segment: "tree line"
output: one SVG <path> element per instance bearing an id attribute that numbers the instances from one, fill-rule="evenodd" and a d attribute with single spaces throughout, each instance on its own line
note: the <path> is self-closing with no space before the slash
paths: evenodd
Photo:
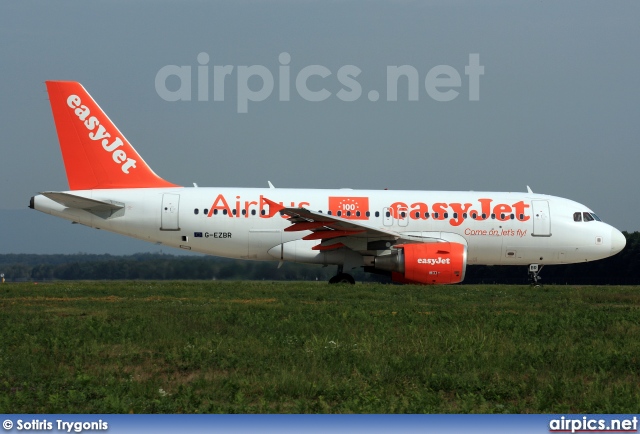
<path id="1" fill-rule="evenodd" d="M 280 280 L 328 281 L 335 273 L 335 266 L 325 267 L 314 265 L 286 263 L 279 267 L 277 262 L 256 262 L 204 256 L 177 256 L 162 254 L 141 253 L 133 255 L 121 256 L 84 254 L 66 255 L 0 254 L 0 273 L 4 273 L 6 281 L 87 280 Z M 613 284 L 640 285 L 640 232 L 624 233 L 627 241 L 625 249 L 616 255 L 599 261 L 575 264 L 546 266 L 541 273 L 543 284 Z M 528 282 L 527 266 L 468 266 L 463 284 L 501 284 L 522 284 Z M 366 273 L 358 270 L 352 273 L 357 281 L 390 282 L 389 277 Z"/>

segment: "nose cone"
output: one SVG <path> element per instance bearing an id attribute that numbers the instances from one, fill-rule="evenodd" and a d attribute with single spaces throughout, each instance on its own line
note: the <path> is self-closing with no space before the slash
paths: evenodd
<path id="1" fill-rule="evenodd" d="M 611 255 L 614 255 L 621 251 L 626 245 L 626 238 L 621 232 L 614 228 L 612 228 L 611 241 Z"/>

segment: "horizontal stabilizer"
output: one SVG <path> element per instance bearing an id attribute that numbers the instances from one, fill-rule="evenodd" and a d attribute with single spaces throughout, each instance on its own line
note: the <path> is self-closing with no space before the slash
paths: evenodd
<path id="1" fill-rule="evenodd" d="M 62 192 L 43 192 L 42 195 L 66 207 L 84 210 L 102 218 L 108 218 L 114 216 L 114 214 L 124 208 L 124 204 L 115 202 L 111 202 L 97 200 Z"/>

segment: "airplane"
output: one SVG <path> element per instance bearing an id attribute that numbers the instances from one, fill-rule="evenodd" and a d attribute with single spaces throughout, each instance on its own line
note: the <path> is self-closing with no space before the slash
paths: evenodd
<path id="1" fill-rule="evenodd" d="M 394 282 L 413 284 L 452 284 L 463 282 L 467 265 L 511 265 L 528 266 L 531 283 L 537 285 L 542 265 L 592 261 L 615 255 L 625 247 L 626 239 L 619 230 L 603 222 L 589 208 L 572 200 L 535 193 L 527 186 L 527 192 L 415 191 L 275 188 L 270 181 L 268 188 L 207 188 L 179 186 L 163 179 L 151 169 L 79 82 L 46 81 L 47 88 L 69 186 L 69 191 L 45 191 L 31 198 L 29 207 L 73 222 L 151 242 L 211 255 L 248 260 L 294 262 L 337 266 L 337 273 L 328 283 L 356 283 L 350 271 L 361 267 L 364 271 L 390 276 Z"/>

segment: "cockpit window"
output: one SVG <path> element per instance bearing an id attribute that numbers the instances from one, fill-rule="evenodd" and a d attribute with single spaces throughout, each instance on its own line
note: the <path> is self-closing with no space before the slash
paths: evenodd
<path id="1" fill-rule="evenodd" d="M 597 221 L 602 221 L 595 213 L 591 212 L 576 212 L 573 214 L 573 218 L 575 222 L 579 222 L 584 221 L 584 222 Z"/>

